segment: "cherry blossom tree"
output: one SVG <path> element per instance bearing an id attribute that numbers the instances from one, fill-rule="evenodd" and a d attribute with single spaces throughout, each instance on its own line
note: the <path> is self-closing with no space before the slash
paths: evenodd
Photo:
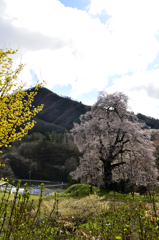
<path id="1" fill-rule="evenodd" d="M 155 161 L 149 161 L 149 158 L 141 159 L 140 160 L 140 156 L 138 157 L 136 152 L 131 151 L 131 152 L 128 153 L 128 157 L 127 155 L 124 160 L 126 163 L 126 164 L 118 166 L 117 168 L 112 171 L 113 176 L 113 180 L 118 183 L 121 179 L 125 181 L 128 180 L 129 189 L 134 197 L 135 187 L 144 186 L 149 190 L 154 186 L 157 184 L 158 171 L 156 167 Z"/>
<path id="2" fill-rule="evenodd" d="M 85 183 L 93 185 L 100 186 L 104 185 L 103 178 L 103 174 L 102 169 L 103 163 L 98 159 L 94 158 L 94 156 L 91 156 L 90 153 L 85 153 L 83 157 L 80 157 L 80 164 L 75 171 L 70 173 L 71 177 L 75 180 L 77 180 L 80 178 L 81 181 L 79 181 L 83 184 Z"/>
<path id="3" fill-rule="evenodd" d="M 113 174 L 114 169 L 130 169 L 133 157 L 133 163 L 137 163 L 141 170 L 139 174 L 143 173 L 145 169 L 149 170 L 148 166 L 152 166 L 151 173 L 156 178 L 155 156 L 153 156 L 154 148 L 150 140 L 151 135 L 150 131 L 144 129 L 145 123 L 138 123 L 138 118 L 133 114 L 128 111 L 128 98 L 123 92 L 116 92 L 112 94 L 108 94 L 105 92 L 100 92 L 97 102 L 92 106 L 91 110 L 85 114 L 80 116 L 81 124 L 74 123 L 74 126 L 71 132 L 74 138 L 75 143 L 81 152 L 85 152 L 83 158 L 81 158 L 80 165 L 71 175 L 73 178 L 85 176 L 87 169 L 87 175 L 96 176 L 103 174 L 103 181 L 106 189 L 111 189 L 112 182 L 117 174 Z M 91 158 L 87 158 L 90 154 Z M 137 175 L 135 179 L 137 182 Z"/>

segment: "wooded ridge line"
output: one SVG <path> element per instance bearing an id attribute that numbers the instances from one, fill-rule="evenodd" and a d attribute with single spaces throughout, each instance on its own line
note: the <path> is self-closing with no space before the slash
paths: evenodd
<path id="1" fill-rule="evenodd" d="M 30 131 L 29 129 L 29 133 L 38 132 L 44 134 L 48 131 L 50 132 L 54 131 L 57 133 L 63 133 L 65 129 L 70 130 L 73 128 L 73 122 L 75 122 L 80 123 L 80 122 L 79 118 L 81 114 L 84 114 L 91 109 L 91 106 L 84 105 L 82 102 L 75 101 L 68 97 L 63 97 L 56 94 L 44 87 L 43 87 L 39 89 L 37 94 L 34 99 L 33 105 L 36 107 L 41 104 L 44 104 L 43 110 L 37 114 L 37 116 L 33 119 L 35 119 L 37 123 L 35 125 Z M 147 126 L 151 128 L 152 129 L 159 129 L 159 119 L 155 119 L 149 116 L 146 116 L 140 113 L 136 114 L 137 118 L 138 116 L 139 122 L 145 122 Z M 34 88 L 30 89 L 33 90 Z"/>

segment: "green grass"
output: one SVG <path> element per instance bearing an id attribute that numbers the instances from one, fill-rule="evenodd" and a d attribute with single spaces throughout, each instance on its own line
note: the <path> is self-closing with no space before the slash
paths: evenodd
<path id="1" fill-rule="evenodd" d="M 103 195 L 106 199 L 117 200 L 130 200 L 143 201 L 147 201 L 151 200 L 149 195 L 145 196 L 144 195 L 140 195 L 137 193 L 136 192 L 133 199 L 132 195 L 130 193 L 128 194 L 122 194 L 117 192 L 111 191 L 109 191 L 104 188 L 100 188 L 93 186 L 92 189 L 92 194 L 96 193 L 98 196 L 103 197 Z M 63 193 L 58 194 L 59 198 L 60 197 L 70 198 L 68 197 L 82 198 L 88 196 L 90 193 L 90 188 L 91 186 L 87 184 L 74 184 L 66 189 Z M 159 201 L 159 196 L 155 196 L 155 200 L 158 201 Z M 53 198 L 53 196 L 50 196 L 49 199 Z"/>
<path id="2" fill-rule="evenodd" d="M 75 184 L 69 187 L 62 193 L 58 194 L 59 196 L 64 197 L 70 196 L 71 197 L 85 197 L 89 195 L 90 193 L 90 185 L 82 184 Z M 99 189 L 97 187 L 93 187 L 93 192 L 91 193 L 98 193 Z"/>
<path id="3" fill-rule="evenodd" d="M 111 191 L 107 191 L 103 188 L 93 187 L 93 191 L 90 195 L 90 185 L 84 184 L 76 184 L 69 187 L 62 193 L 53 195 L 55 196 L 42 197 L 42 194 L 36 196 L 28 194 L 23 196 L 19 194 L 6 195 L 4 199 L 14 197 L 14 199 L 7 201 L 0 201 L 0 239 L 7 240 L 21 240 L 19 239 L 28 240 L 39 239 L 43 240 L 47 239 L 56 240 L 68 239 L 72 240 L 89 239 L 112 240 L 116 239 L 125 240 L 152 240 L 159 239 L 159 206 L 156 204 L 159 198 L 152 193 L 151 200 L 149 196 L 145 197 L 137 194 L 136 193 L 133 200 L 132 196 Z M 3 192 L 0 192 L 0 199 L 3 199 Z M 32 199 L 34 199 L 34 203 L 32 205 Z"/>
<path id="4" fill-rule="evenodd" d="M 5 192 L 0 190 L 0 199 L 3 197 L 4 193 Z M 5 195 L 5 199 L 7 199 L 9 194 L 8 191 Z M 12 196 L 11 194 L 10 197 Z"/>
<path id="5" fill-rule="evenodd" d="M 57 194 L 60 198 L 70 198 L 68 197 L 82 198 L 88 196 L 90 193 L 90 188 L 91 186 L 87 184 L 74 184 L 66 189 L 64 192 Z M 92 189 L 92 194 L 95 194 L 95 192 L 98 196 L 103 197 L 103 195 L 106 199 L 127 200 L 133 200 L 131 194 L 123 194 L 116 192 L 112 191 L 108 191 L 104 188 L 100 188 L 93 186 Z M 149 201 L 150 199 L 149 194 L 146 198 L 144 195 L 140 195 L 136 193 L 135 192 L 134 199 L 135 200 Z M 39 199 L 39 195 L 30 195 L 30 199 L 38 200 Z M 44 199 L 49 200 L 54 199 L 54 196 L 43 196 Z M 0 199 L 1 199 L 4 193 L 3 191 L 0 191 Z M 156 196 L 154 200 L 159 201 L 159 196 Z M 6 192 L 5 197 L 6 200 L 8 197 L 8 192 Z M 14 194 L 10 194 L 9 198 L 13 198 L 14 196 Z"/>

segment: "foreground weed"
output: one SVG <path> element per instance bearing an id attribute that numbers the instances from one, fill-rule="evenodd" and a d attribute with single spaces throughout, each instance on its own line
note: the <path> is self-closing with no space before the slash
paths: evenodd
<path id="1" fill-rule="evenodd" d="M 121 201 L 116 201 L 113 196 L 113 201 L 108 201 L 103 197 L 99 197 L 96 193 L 83 198 L 72 198 L 59 199 L 56 192 L 52 200 L 43 199 L 43 183 L 41 186 L 41 192 L 37 202 L 32 199 L 26 185 L 25 188 L 24 194 L 19 194 L 20 182 L 18 182 L 17 189 L 13 200 L 9 200 L 10 196 L 10 192 L 7 192 L 7 185 L 0 202 L 0 239 L 7 240 L 31 240 L 35 239 L 44 240 L 44 239 L 57 240 L 67 239 L 74 240 L 86 239 L 95 240 L 150 240 L 159 239 L 159 211 L 156 199 L 155 194 L 151 193 L 151 201 L 141 201 L 125 199 Z"/>
<path id="2" fill-rule="evenodd" d="M 59 236 L 61 239 L 65 239 L 62 231 L 59 224 L 55 220 L 54 222 L 50 221 L 50 217 L 52 213 L 58 209 L 58 200 L 55 192 L 55 203 L 49 217 L 42 218 L 41 213 L 41 206 L 43 199 L 42 195 L 43 189 L 43 184 L 41 184 L 41 192 L 39 197 L 38 204 L 34 205 L 34 199 L 30 200 L 30 193 L 25 185 L 24 194 L 18 193 L 20 186 L 20 182 L 19 180 L 16 190 L 13 201 L 9 201 L 10 192 L 6 200 L 5 196 L 7 193 L 7 189 L 8 183 L 1 199 L 0 206 L 0 239 L 6 240 L 19 239 L 27 240 L 28 239 L 58 239 Z M 36 207 L 36 212 L 35 210 Z"/>
<path id="3" fill-rule="evenodd" d="M 146 203 L 141 201 L 135 202 L 131 202 L 129 201 L 124 203 L 117 202 L 119 203 L 111 203 L 108 211 L 104 211 L 95 218 L 89 219 L 88 223 L 80 225 L 80 229 L 86 229 L 90 231 L 92 236 L 97 237 L 100 239 L 107 239 L 112 240 L 116 239 L 127 240 L 134 240 L 159 239 L 159 218 L 154 218 L 155 214 L 152 203 L 148 208 Z M 146 215 L 149 208 L 151 216 Z"/>

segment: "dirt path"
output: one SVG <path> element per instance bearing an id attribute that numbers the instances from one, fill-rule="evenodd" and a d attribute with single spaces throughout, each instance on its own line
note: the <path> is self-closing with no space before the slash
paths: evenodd
<path id="1" fill-rule="evenodd" d="M 9 200 L 13 200 L 14 198 L 14 196 L 8 199 Z"/>

